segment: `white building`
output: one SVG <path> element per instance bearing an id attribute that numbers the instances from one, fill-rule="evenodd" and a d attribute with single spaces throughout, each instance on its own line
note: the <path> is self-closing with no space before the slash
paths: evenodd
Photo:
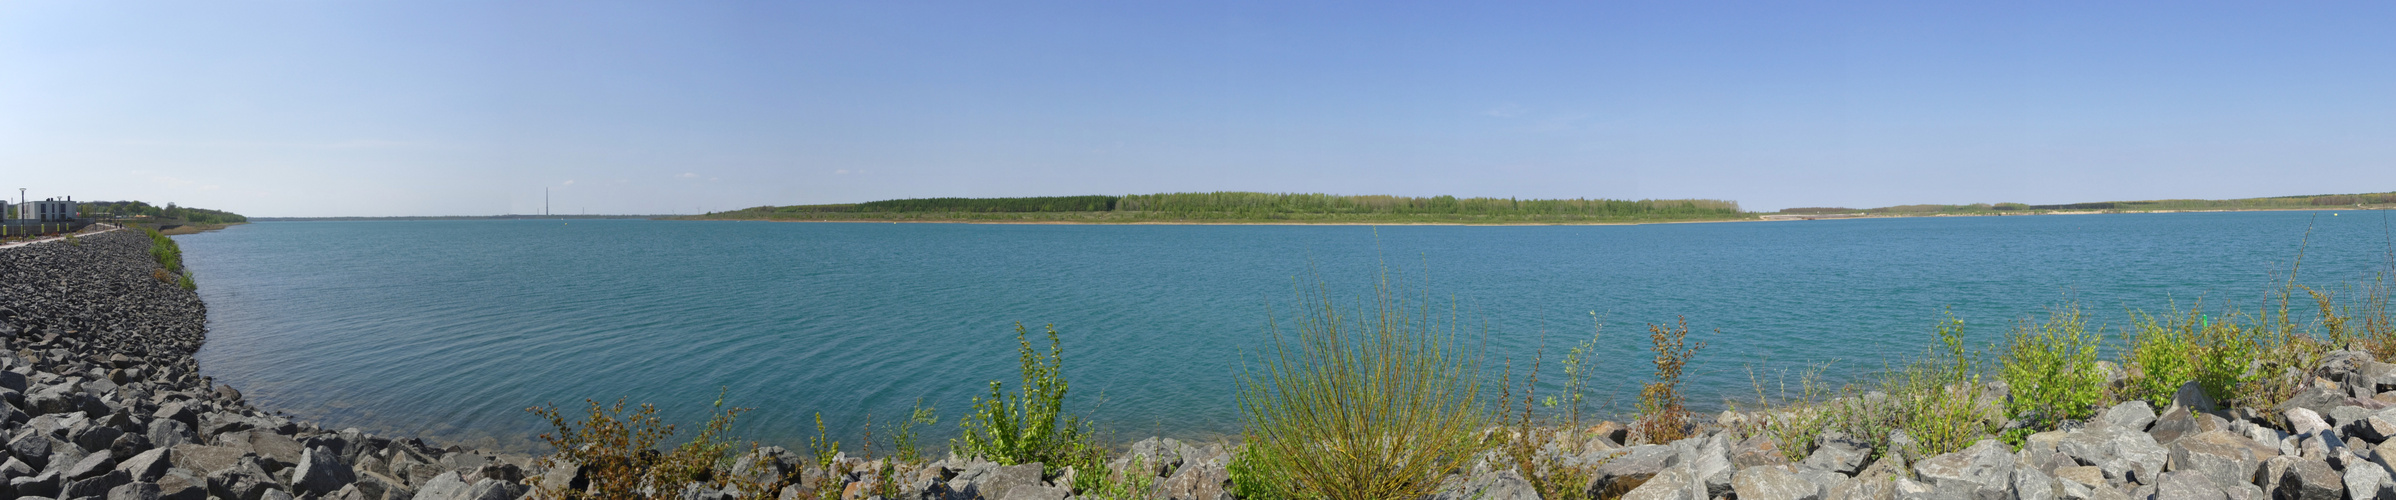
<path id="1" fill-rule="evenodd" d="M 76 218 L 76 205 L 70 197 L 66 200 L 50 199 L 25 203 L 21 210 L 30 213 L 21 215 L 31 215 L 28 218 L 41 222 L 70 222 Z"/>

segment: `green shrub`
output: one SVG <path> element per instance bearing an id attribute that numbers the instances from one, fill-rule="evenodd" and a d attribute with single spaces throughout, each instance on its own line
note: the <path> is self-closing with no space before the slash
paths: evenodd
<path id="1" fill-rule="evenodd" d="M 2102 335 L 2087 331 L 2083 315 L 2076 306 L 2067 304 L 2051 311 L 2046 321 L 2035 323 L 2024 320 L 2008 333 L 2000 360 L 2000 378 L 2009 388 L 2011 396 L 2005 404 L 2007 413 L 2038 428 L 2048 428 L 2059 421 L 2086 418 L 2092 414 L 2104 395 L 2105 376 L 2095 369 Z M 1961 320 L 1950 317 L 1947 327 L 1959 331 L 1965 326 Z"/>
<path id="2" fill-rule="evenodd" d="M 1102 480 L 1078 492 L 1075 498 L 1085 498 L 1095 500 L 1145 500 L 1162 498 L 1156 488 L 1157 477 L 1144 471 L 1154 470 L 1148 466 L 1145 457 L 1133 457 L 1123 470 L 1113 474 L 1106 474 Z M 1100 475 L 1104 470 L 1093 470 L 1089 474 Z M 1076 482 L 1081 482 L 1077 475 Z"/>
<path id="3" fill-rule="evenodd" d="M 1239 399 L 1245 420 L 1244 443 L 1263 452 L 1248 455 L 1263 477 L 1286 477 L 1292 497 L 1330 500 L 1416 498 L 1432 493 L 1445 473 L 1465 465 L 1481 448 L 1474 438 L 1486 419 L 1479 407 L 1478 361 L 1459 350 L 1453 321 L 1442 323 L 1433 313 L 1427 296 L 1413 299 L 1385 268 L 1375 283 L 1371 300 L 1351 310 L 1336 306 L 1323 285 L 1300 291 L 1296 335 L 1286 335 L 1276 319 L 1268 329 L 1272 345 L 1242 379 Z"/>
<path id="4" fill-rule="evenodd" d="M 1275 452 L 1276 447 L 1249 445 L 1241 445 L 1233 451 L 1232 459 L 1227 465 L 1231 483 L 1228 492 L 1237 498 L 1245 500 L 1290 500 L 1298 498 L 1287 471 L 1278 465 L 1286 460 L 1281 457 L 1268 455 Z"/>
<path id="5" fill-rule="evenodd" d="M 1964 346 L 1962 324 L 1951 319 L 1934 328 L 1940 343 L 1921 357 L 1884 369 L 1866 384 L 1848 389 L 1849 395 L 1815 411 L 1826 412 L 1824 428 L 1837 430 L 1872 444 L 1882 456 L 1899 450 L 1887 439 L 1893 431 L 1903 431 L 1914 440 L 1911 459 L 1961 450 L 1982 438 L 1990 436 L 2001 427 L 1994 413 L 2000 410 L 1981 400 L 1977 356 Z"/>
<path id="6" fill-rule="evenodd" d="M 2195 343 L 2195 339 L 2169 320 L 2160 320 L 2149 315 L 2140 314 L 2135 318 L 2132 328 L 2125 331 L 2122 365 L 2127 372 L 2121 400 L 2141 400 L 2160 408 L 2168 405 L 2179 386 L 2195 378 L 2196 364 L 2200 349 Z"/>
<path id="7" fill-rule="evenodd" d="M 1084 470 L 1098 470 L 1104 454 L 1088 424 L 1064 411 L 1064 401 L 1070 384 L 1061 375 L 1062 357 L 1058 331 L 1051 325 L 1046 330 L 1050 346 L 1045 354 L 1035 351 L 1027 338 L 1028 330 L 1019 323 L 1017 329 L 1022 383 L 1018 394 L 1009 395 L 1004 392 L 1002 382 L 992 380 L 990 397 L 976 398 L 973 411 L 961 421 L 963 431 L 955 448 L 968 455 L 981 457 L 1005 465 L 1041 463 L 1052 472 L 1069 466 Z M 1076 487 L 1094 486 L 1102 474 L 1081 474 L 1076 477 Z"/>

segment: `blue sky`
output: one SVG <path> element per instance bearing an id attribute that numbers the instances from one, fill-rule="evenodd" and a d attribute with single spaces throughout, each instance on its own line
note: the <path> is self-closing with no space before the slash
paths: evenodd
<path id="1" fill-rule="evenodd" d="M 548 187 L 560 213 L 662 213 L 910 197 L 1061 195 L 1230 190 L 1473 196 L 1735 199 L 1749 208 L 2236 197 L 2396 190 L 2396 28 L 2396 4 L 2136 2 L 1645 3 L 971 2 L 0 2 L 0 184 L 42 196 L 169 201 L 265 216 L 500 214 L 537 212 Z"/>

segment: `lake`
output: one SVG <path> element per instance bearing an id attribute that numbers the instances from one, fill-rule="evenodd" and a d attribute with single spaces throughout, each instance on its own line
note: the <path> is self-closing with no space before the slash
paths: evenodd
<path id="1" fill-rule="evenodd" d="M 819 411 L 835 435 L 853 443 L 870 414 L 880 436 L 920 400 L 944 417 L 930 432 L 944 439 L 992 379 L 1017 384 L 1015 324 L 1061 330 L 1073 408 L 1126 439 L 1155 435 L 1208 439 L 1239 431 L 1235 394 L 1244 352 L 1264 346 L 1271 311 L 1291 311 L 1297 286 L 1322 283 L 1346 301 L 1366 294 L 1377 269 L 1390 267 L 1459 315 L 1492 371 L 1511 358 L 1519 369 L 1544 347 L 1549 368 L 1603 320 L 1591 386 L 1594 400 L 1626 412 L 1653 371 L 1646 325 L 1684 318 L 1706 345 L 1691 366 L 1685 391 L 1700 409 L 1721 409 L 1725 398 L 1754 398 L 1754 380 L 1825 364 L 1834 383 L 1926 349 L 1934 324 L 1951 311 L 1978 343 L 1994 343 L 2013 323 L 2071 299 L 2115 332 L 2132 310 L 2160 313 L 2199 301 L 2256 309 L 2277 293 L 2311 228 L 2298 283 L 2344 290 L 2371 279 L 2389 265 L 2388 213 L 2327 211 L 1959 217 L 1603 226 L 1466 227 L 872 224 L 591 220 L 267 222 L 178 238 L 211 312 L 209 341 L 198 355 L 204 374 L 235 386 L 260 405 L 321 423 L 475 445 L 530 449 L 545 425 L 524 409 L 553 403 L 572 410 L 590 399 L 656 403 L 669 421 L 696 423 L 722 390 L 732 405 L 759 408 L 741 418 L 742 437 L 802 449 Z"/>

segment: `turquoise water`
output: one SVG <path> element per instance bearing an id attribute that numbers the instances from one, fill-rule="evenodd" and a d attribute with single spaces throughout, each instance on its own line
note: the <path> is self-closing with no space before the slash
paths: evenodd
<path id="1" fill-rule="evenodd" d="M 1271 306 L 1289 310 L 1294 284 L 1316 272 L 1343 296 L 1362 294 L 1378 260 L 1403 269 L 1486 330 L 1489 358 L 1527 360 L 1545 337 L 1551 354 L 1591 334 L 1591 311 L 1607 321 L 1593 390 L 1626 409 L 1652 369 L 1644 325 L 1685 316 L 1707 346 L 1690 369 L 1688 392 L 1704 407 L 1753 393 L 1749 374 L 1832 362 L 1834 378 L 1921 351 L 1945 309 L 1967 320 L 1974 338 L 1993 342 L 2011 322 L 2073 297 L 2100 320 L 2118 326 L 2130 307 L 2154 311 L 2201 298 L 2257 307 L 2283 277 L 2311 223 L 2301 283 L 2350 286 L 2388 265 L 2385 213 L 2248 212 L 1551 227 L 1130 226 L 598 221 L 269 222 L 179 238 L 211 311 L 210 341 L 199 354 L 204 371 L 267 407 L 329 424 L 487 445 L 526 446 L 542 425 L 525 407 L 623 397 L 657 403 L 671 420 L 695 421 L 723 387 L 733 404 L 761 408 L 743 417 L 742 434 L 768 443 L 803 444 L 817 411 L 852 442 L 870 412 L 883 431 L 919 399 L 942 410 L 941 435 L 993 379 L 1015 381 L 1014 324 L 1055 324 L 1063 333 L 1074 405 L 1120 435 L 1218 436 L 1238 429 L 1233 397 L 1241 349 L 1259 347 Z"/>

